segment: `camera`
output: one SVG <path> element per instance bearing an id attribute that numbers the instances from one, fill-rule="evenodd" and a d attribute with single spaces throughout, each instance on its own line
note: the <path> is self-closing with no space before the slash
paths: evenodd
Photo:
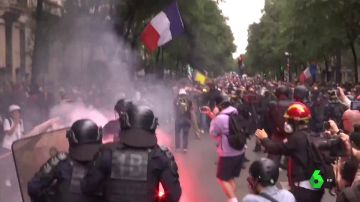
<path id="1" fill-rule="evenodd" d="M 333 138 L 327 139 L 318 144 L 319 149 L 324 150 L 328 150 L 330 153 L 330 155 L 335 157 L 340 156 L 346 156 L 346 148 L 343 142 L 342 141 L 339 137 L 337 137 Z"/>
<path id="2" fill-rule="evenodd" d="M 360 112 L 360 101 L 352 101 L 350 107 L 351 110 L 359 110 Z"/>
<path id="3" fill-rule="evenodd" d="M 323 124 L 324 131 L 325 130 L 330 130 L 331 126 L 330 127 L 330 122 L 329 121 L 325 121 Z"/>
<path id="4" fill-rule="evenodd" d="M 354 126 L 354 131 L 352 134 L 351 132 L 350 139 L 357 148 L 360 148 L 360 124 L 359 126 L 358 124 Z"/>

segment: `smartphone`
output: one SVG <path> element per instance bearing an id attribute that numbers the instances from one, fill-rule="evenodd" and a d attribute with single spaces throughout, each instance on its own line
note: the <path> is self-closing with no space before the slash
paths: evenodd
<path id="1" fill-rule="evenodd" d="M 325 130 L 330 130 L 331 126 L 330 127 L 330 122 L 329 121 L 325 121 L 323 124 L 324 131 Z"/>
<path id="2" fill-rule="evenodd" d="M 350 107 L 351 110 L 359 110 L 360 112 L 360 101 L 352 101 Z"/>

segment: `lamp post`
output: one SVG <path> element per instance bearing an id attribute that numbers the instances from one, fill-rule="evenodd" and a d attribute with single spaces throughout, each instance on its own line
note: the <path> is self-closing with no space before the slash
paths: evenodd
<path id="1" fill-rule="evenodd" d="M 285 52 L 284 54 L 286 57 L 286 70 L 287 74 L 285 74 L 285 79 L 288 83 L 289 82 L 291 81 L 290 66 L 290 58 L 291 54 L 289 52 Z"/>

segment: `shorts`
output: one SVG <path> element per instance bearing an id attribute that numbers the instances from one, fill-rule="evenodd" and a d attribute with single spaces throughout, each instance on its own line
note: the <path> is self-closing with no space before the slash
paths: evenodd
<path id="1" fill-rule="evenodd" d="M 240 172 L 242 168 L 242 165 L 244 161 L 245 154 L 242 154 L 238 156 L 224 157 L 219 157 L 217 165 L 217 170 L 216 177 L 221 180 L 224 181 L 228 181 L 232 179 L 236 178 L 240 176 Z"/>

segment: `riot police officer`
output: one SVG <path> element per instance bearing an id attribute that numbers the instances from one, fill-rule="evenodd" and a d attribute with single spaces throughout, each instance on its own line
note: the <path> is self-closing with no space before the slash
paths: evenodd
<path id="1" fill-rule="evenodd" d="M 299 85 L 297 86 L 296 86 L 293 93 L 293 97 L 296 102 L 300 102 L 307 105 L 309 104 L 309 91 L 307 87 L 303 85 Z"/>
<path id="2" fill-rule="evenodd" d="M 345 111 L 346 111 L 346 107 L 341 103 L 340 102 L 337 95 L 337 90 L 329 90 L 328 93 L 328 97 L 329 97 L 327 105 L 325 107 L 325 120 L 334 120 L 336 124 L 342 128 L 342 117 Z"/>
<path id="3" fill-rule="evenodd" d="M 167 148 L 158 146 L 155 131 L 158 124 L 157 119 L 149 108 L 145 106 L 136 106 L 131 103 L 127 103 L 125 113 L 127 114 L 120 119 L 124 119 L 121 124 L 123 132 L 119 142 L 115 147 L 101 149 L 97 155 L 92 166 L 89 170 L 81 185 L 83 192 L 89 194 L 96 190 L 102 185 L 104 185 L 104 197 L 103 201 L 110 202 L 154 202 L 158 200 L 159 182 L 164 188 L 166 201 L 174 202 L 179 201 L 181 194 L 181 189 L 177 170 L 177 166 L 173 156 Z"/>
<path id="4" fill-rule="evenodd" d="M 290 90 L 288 87 L 284 86 L 279 86 L 276 90 L 275 94 L 277 99 L 277 101 L 273 102 L 270 103 L 269 111 L 268 112 L 266 118 L 265 116 L 266 121 L 264 121 L 268 124 L 265 128 L 267 133 L 271 135 L 271 140 L 275 142 L 283 142 L 283 141 L 287 136 L 287 135 L 284 130 L 284 127 L 285 119 L 283 116 L 287 109 L 292 103 L 292 101 L 290 98 Z M 269 154 L 269 158 L 273 160 L 276 164 L 278 166 L 280 165 L 281 155 Z"/>
<path id="5" fill-rule="evenodd" d="M 310 100 L 310 95 L 309 90 L 306 86 L 302 85 L 299 85 L 295 87 L 294 92 L 294 100 L 297 102 L 305 104 L 310 110 L 312 115 L 312 117 L 309 124 L 309 127 L 312 131 L 317 133 L 321 132 L 322 128 L 323 119 L 323 115 L 322 111 L 324 106 L 315 104 Z"/>
<path id="6" fill-rule="evenodd" d="M 122 116 L 126 102 L 128 102 L 128 101 L 124 99 L 121 99 L 117 101 L 114 107 L 114 111 L 116 115 L 116 119 L 110 121 L 104 125 L 103 130 L 103 142 L 105 143 L 118 142 L 119 140 L 120 132 L 121 134 L 120 117 Z"/>
<path id="7" fill-rule="evenodd" d="M 86 196 L 82 194 L 80 186 L 80 181 L 85 175 L 87 167 L 100 147 L 102 138 L 101 129 L 93 121 L 86 119 L 75 121 L 67 133 L 67 137 L 69 144 L 69 152 L 67 153 L 60 152 L 55 155 L 46 162 L 35 175 L 28 184 L 28 194 L 34 202 L 58 201 L 61 202 L 86 202 L 99 201 L 99 194 L 93 194 L 100 192 L 95 192 L 91 195 Z"/>

